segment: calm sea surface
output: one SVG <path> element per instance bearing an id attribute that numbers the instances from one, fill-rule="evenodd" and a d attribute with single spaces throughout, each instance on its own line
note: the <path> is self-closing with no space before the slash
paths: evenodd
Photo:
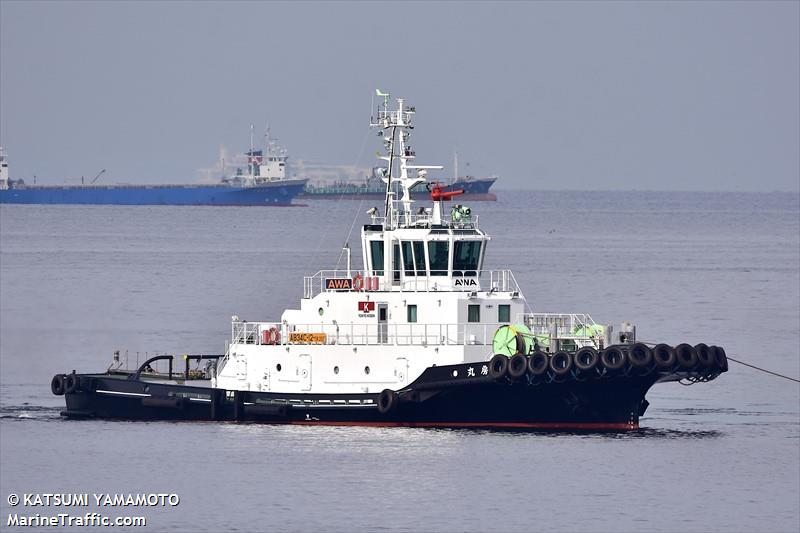
<path id="1" fill-rule="evenodd" d="M 685 386 L 676 383 L 656 385 L 647 396 L 651 404 L 637 432 L 604 434 L 531 433 L 448 430 L 288 427 L 226 423 L 145 423 L 60 420 L 63 399 L 50 394 L 49 382 L 55 372 L 104 370 L 116 348 L 125 352 L 222 353 L 233 313 L 249 320 L 276 319 L 284 308 L 298 306 L 303 275 L 335 265 L 355 215 L 359 217 L 349 241 L 359 259 L 358 229 L 373 201 L 311 201 L 307 207 L 263 208 L 0 206 L 0 517 L 5 531 L 9 513 L 50 515 L 99 511 L 108 516 L 147 516 L 149 526 L 135 530 L 223 531 L 329 530 L 344 531 L 798 531 L 800 527 L 800 385 L 731 363 L 731 371 L 711 383 Z M 482 227 L 492 235 L 487 267 L 513 269 L 534 311 L 590 313 L 600 323 L 635 322 L 642 340 L 721 344 L 730 355 L 796 378 L 800 373 L 800 198 L 797 194 L 659 193 L 541 193 L 500 191 L 498 203 L 473 202 Z M 14 493 L 178 493 L 181 503 L 173 507 L 11 507 L 7 500 Z"/>

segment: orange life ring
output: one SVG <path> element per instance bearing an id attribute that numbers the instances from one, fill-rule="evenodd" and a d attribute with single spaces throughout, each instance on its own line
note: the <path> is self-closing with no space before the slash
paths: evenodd
<path id="1" fill-rule="evenodd" d="M 353 279 L 353 289 L 356 291 L 361 291 L 363 288 L 364 283 L 363 278 L 361 274 L 356 274 L 356 275 Z"/>

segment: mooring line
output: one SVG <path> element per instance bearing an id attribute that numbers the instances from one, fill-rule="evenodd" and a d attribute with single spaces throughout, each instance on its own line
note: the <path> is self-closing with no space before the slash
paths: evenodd
<path id="1" fill-rule="evenodd" d="M 787 379 L 794 382 L 800 383 L 800 379 L 798 379 L 775 372 L 741 361 L 734 358 L 730 356 L 726 356 L 728 360 L 733 361 L 737 363 L 760 371 L 773 375 Z"/>
<path id="2" fill-rule="evenodd" d="M 726 354 L 727 359 L 742 365 L 779 377 L 798 383 L 800 383 L 800 379 L 798 379 L 785 375 L 772 371 L 759 367 L 734 358 Z M 656 346 L 655 345 L 659 344 L 651 341 L 644 341 L 640 341 L 644 344 Z"/>

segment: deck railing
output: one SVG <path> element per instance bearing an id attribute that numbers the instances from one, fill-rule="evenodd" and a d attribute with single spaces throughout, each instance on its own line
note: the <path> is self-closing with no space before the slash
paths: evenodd
<path id="1" fill-rule="evenodd" d="M 401 225 L 407 227 L 429 228 L 434 227 L 432 215 L 429 213 L 418 214 L 412 213 L 401 213 L 396 211 L 393 220 L 393 226 Z M 463 216 L 454 218 L 450 216 L 443 214 L 439 223 L 434 226 L 451 229 L 474 229 L 478 228 L 479 215 L 475 214 L 467 217 Z M 387 220 L 384 216 L 376 216 L 371 219 L 372 225 L 385 225 Z"/>
<path id="2" fill-rule="evenodd" d="M 414 345 L 429 346 L 450 345 L 474 345 L 491 346 L 493 337 L 498 328 L 509 324 L 503 323 L 379 323 L 360 324 L 352 323 L 321 323 L 291 324 L 271 322 L 257 322 L 235 321 L 232 326 L 231 336 L 232 344 L 279 345 L 303 344 L 348 345 L 395 345 L 399 346 Z M 528 313 L 519 315 L 517 322 L 525 324 L 530 330 L 534 343 L 553 352 L 560 347 L 573 350 L 584 346 L 602 347 L 604 335 L 603 328 L 597 325 L 588 314 L 542 313 Z"/>
<path id="3" fill-rule="evenodd" d="M 474 270 L 454 271 L 433 271 L 428 275 L 415 276 L 405 275 L 405 268 L 398 273 L 399 279 L 393 279 L 391 283 L 387 283 L 384 276 L 371 276 L 362 271 L 354 270 L 321 270 L 311 276 L 304 277 L 304 298 L 311 298 L 323 292 L 355 291 L 356 287 L 346 288 L 332 288 L 327 286 L 328 280 L 352 280 L 358 275 L 363 284 L 360 290 L 364 292 L 396 291 L 403 292 L 420 292 L 449 291 L 466 292 L 480 290 L 484 291 L 489 290 L 504 292 L 516 292 L 518 296 L 522 296 L 521 290 L 511 270 L 486 270 L 478 271 Z M 457 279 L 474 280 L 478 285 L 455 285 Z M 376 282 L 377 288 L 371 284 Z"/>
<path id="4" fill-rule="evenodd" d="M 289 345 L 293 344 L 360 345 L 395 345 L 400 346 L 417 345 L 421 346 L 458 345 L 491 345 L 493 336 L 498 328 L 508 324 L 492 323 L 458 323 L 424 324 L 420 323 L 388 324 L 329 324 L 280 324 L 265 322 L 232 322 L 232 344 L 248 344 L 263 345 L 272 344 Z M 280 338 L 275 341 L 275 336 L 265 335 L 272 328 L 279 328 Z"/>
<path id="5" fill-rule="evenodd" d="M 589 314 L 582 313 L 526 313 L 518 316 L 518 321 L 528 327 L 534 338 L 541 345 L 549 347 L 553 339 L 560 341 L 569 348 L 590 346 L 601 349 L 604 338 L 603 328 L 596 324 Z"/>

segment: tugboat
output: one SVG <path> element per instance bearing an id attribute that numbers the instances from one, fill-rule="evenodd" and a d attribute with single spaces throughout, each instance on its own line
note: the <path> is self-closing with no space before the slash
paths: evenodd
<path id="1" fill-rule="evenodd" d="M 587 313 L 529 313 L 523 293 L 510 270 L 483 270 L 484 259 L 490 239 L 469 207 L 455 203 L 460 191 L 446 191 L 429 183 L 431 206 L 413 207 L 410 190 L 428 182 L 427 173 L 443 167 L 418 165 L 408 143 L 416 110 L 399 97 L 393 110 L 387 94 L 370 122 L 384 143 L 382 179 L 386 189 L 382 212 L 375 208 L 368 210 L 371 220 L 361 228 L 362 268 L 352 270 L 349 256 L 346 270 L 323 270 L 304 278 L 303 296 L 298 309 L 285 310 L 277 321 L 251 322 L 232 316 L 230 343 L 223 355 L 183 355 L 183 371 L 174 371 L 175 355 L 155 355 L 131 371 L 124 370 L 117 351 L 114 366 L 103 374 L 58 374 L 52 378 L 51 391 L 66 398 L 65 418 L 223 420 L 301 424 L 551 429 L 560 430 L 633 430 L 649 404 L 644 396 L 655 383 L 672 381 L 697 382 L 712 380 L 729 368 L 724 349 L 716 346 L 650 344 L 637 340 L 636 326 L 624 322 L 619 328 L 595 323 Z M 167 371 L 156 372 L 157 363 L 168 364 Z"/>

